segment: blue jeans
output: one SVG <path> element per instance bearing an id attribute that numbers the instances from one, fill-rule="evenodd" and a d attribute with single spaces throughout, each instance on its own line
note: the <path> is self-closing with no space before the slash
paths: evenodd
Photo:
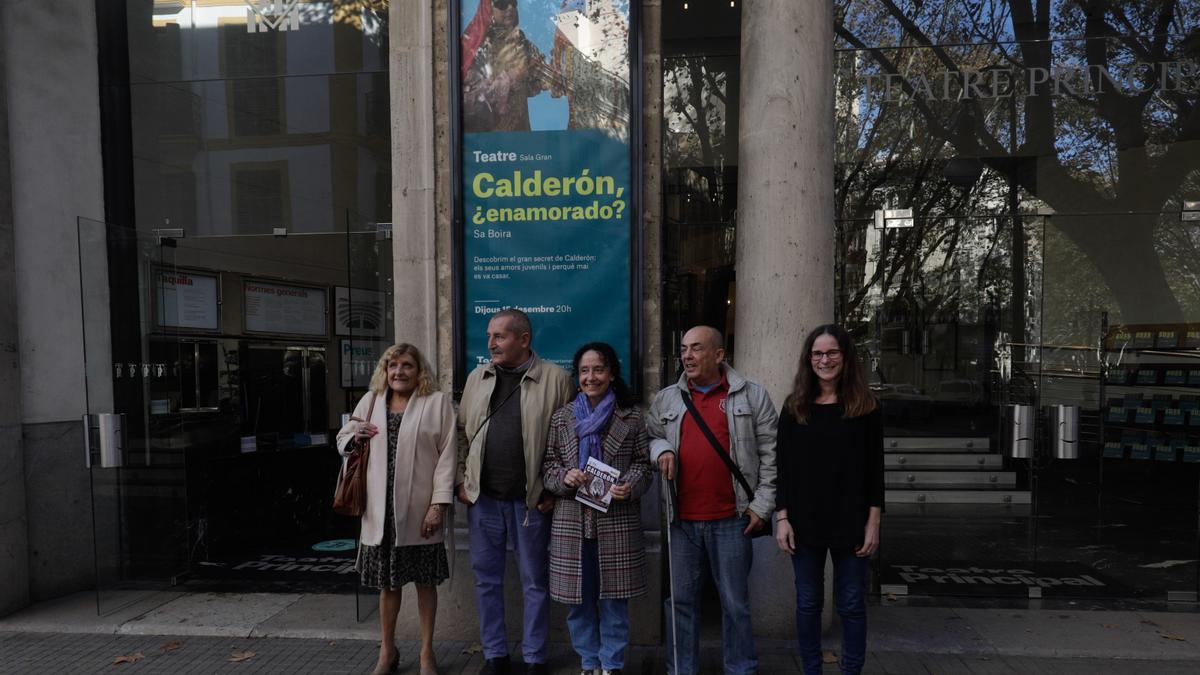
<path id="1" fill-rule="evenodd" d="M 470 555 L 475 581 L 475 590 L 484 658 L 490 659 L 508 655 L 503 584 L 509 540 L 513 542 L 522 585 L 524 604 L 523 658 L 526 663 L 545 663 L 549 613 L 548 576 L 548 549 L 551 519 L 536 509 L 528 509 L 523 500 L 498 500 L 482 494 L 468 510 Z"/>
<path id="2" fill-rule="evenodd" d="M 752 540 L 742 533 L 749 522 L 748 516 L 735 516 L 715 521 L 678 521 L 671 525 L 670 551 L 673 580 L 671 592 L 674 602 L 674 628 L 672 624 L 672 602 L 669 598 L 665 605 L 668 672 L 674 675 L 695 675 L 699 670 L 699 636 L 700 620 L 698 604 L 701 588 L 701 571 L 706 558 L 715 582 L 722 607 L 722 630 L 724 669 L 725 675 L 751 675 L 757 672 L 757 660 L 751 621 L 748 581 L 753 559 Z M 677 648 L 679 663 L 674 662 Z"/>
<path id="3" fill-rule="evenodd" d="M 581 659 L 582 669 L 589 670 L 600 668 L 611 670 L 624 668 L 624 653 L 629 641 L 629 622 L 628 599 L 599 599 L 599 566 L 597 540 L 585 539 L 582 545 L 582 604 L 569 606 L 567 622 L 573 646 Z"/>
<path id="4" fill-rule="evenodd" d="M 834 568 L 835 601 L 843 632 L 840 666 L 843 673 L 854 674 L 860 673 L 864 664 L 866 645 L 866 582 L 870 558 L 856 556 L 853 549 L 829 549 Z M 823 605 L 826 548 L 797 544 L 792 558 L 797 600 L 796 616 L 798 647 L 805 675 L 819 675 L 822 671 L 821 648 L 821 616 Z"/>

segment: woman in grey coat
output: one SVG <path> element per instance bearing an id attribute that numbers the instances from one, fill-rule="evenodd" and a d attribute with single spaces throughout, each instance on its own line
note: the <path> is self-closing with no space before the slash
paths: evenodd
<path id="1" fill-rule="evenodd" d="M 639 499 L 652 484 L 648 439 L 642 414 L 632 402 L 630 392 L 620 376 L 620 364 L 612 346 L 598 342 L 584 345 L 575 354 L 573 363 L 580 390 L 573 402 L 559 409 L 552 418 L 543 465 L 543 477 L 546 489 L 561 497 L 553 516 L 550 557 L 550 594 L 553 599 L 570 605 L 568 625 L 574 648 L 580 656 L 584 675 L 621 673 L 624 665 L 624 652 L 629 640 L 628 599 L 646 593 L 645 562 Z M 596 479 L 584 469 L 591 457 L 620 471 L 605 513 L 574 499 L 578 491 L 588 491 Z"/>

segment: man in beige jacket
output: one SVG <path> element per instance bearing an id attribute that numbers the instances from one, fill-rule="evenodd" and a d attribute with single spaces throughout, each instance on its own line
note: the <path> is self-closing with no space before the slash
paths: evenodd
<path id="1" fill-rule="evenodd" d="M 488 324 L 487 334 L 491 363 L 479 366 L 470 374 L 465 385 L 459 414 L 467 444 L 460 456 L 456 489 L 459 502 L 469 505 L 470 549 L 483 650 L 487 664 L 482 672 L 507 675 L 511 668 L 505 627 L 503 582 L 506 562 L 506 544 L 511 536 L 515 546 L 524 599 L 523 657 L 530 675 L 545 674 L 549 608 L 548 583 L 548 548 L 553 500 L 544 490 L 540 473 L 550 419 L 555 410 L 568 402 L 572 393 L 571 378 L 563 369 L 538 357 L 532 350 L 532 327 L 528 316 L 519 309 L 506 309 L 495 314 Z"/>

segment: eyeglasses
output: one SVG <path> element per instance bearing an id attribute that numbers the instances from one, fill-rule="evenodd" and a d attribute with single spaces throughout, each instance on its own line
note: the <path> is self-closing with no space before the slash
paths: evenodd
<path id="1" fill-rule="evenodd" d="M 823 358 L 827 357 L 832 361 L 839 360 L 842 356 L 843 352 L 839 349 L 832 349 L 827 351 L 811 351 L 810 356 L 812 361 L 817 362 L 821 361 Z"/>

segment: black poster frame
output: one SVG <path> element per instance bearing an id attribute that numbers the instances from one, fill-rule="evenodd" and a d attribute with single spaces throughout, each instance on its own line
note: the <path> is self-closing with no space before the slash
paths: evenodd
<path id="1" fill-rule="evenodd" d="M 630 363 L 623 365 L 625 377 L 636 398 L 640 399 L 643 380 L 645 330 L 643 314 L 644 272 L 644 222 L 643 215 L 644 183 L 643 160 L 644 149 L 643 126 L 643 29 L 641 0 L 629 0 L 630 110 L 629 129 L 630 182 L 631 188 L 629 215 L 630 239 Z M 450 190 L 452 209 L 451 256 L 452 264 L 451 287 L 453 370 L 453 388 L 455 397 L 460 398 L 469 371 L 467 355 L 468 340 L 484 337 L 466 335 L 465 258 L 465 229 L 462 156 L 463 138 L 461 62 L 461 0 L 449 0 L 448 5 L 447 33 L 450 135 Z"/>

